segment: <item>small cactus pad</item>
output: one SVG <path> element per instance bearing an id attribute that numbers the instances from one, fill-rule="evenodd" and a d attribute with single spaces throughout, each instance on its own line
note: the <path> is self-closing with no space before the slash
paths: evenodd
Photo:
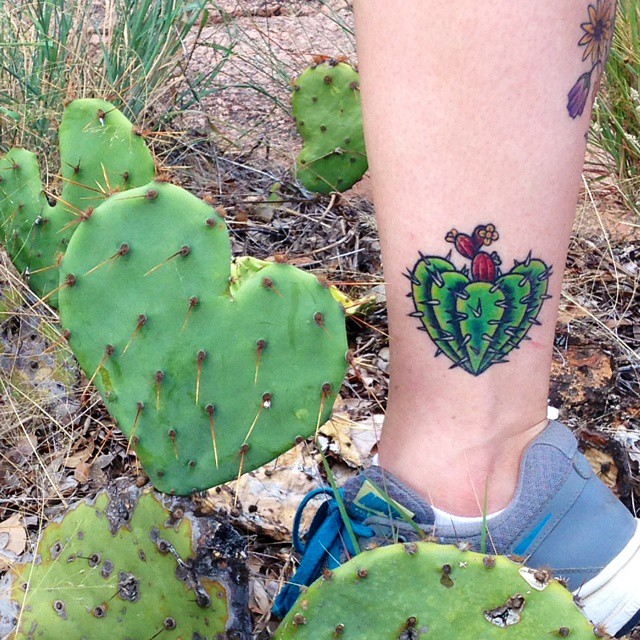
<path id="1" fill-rule="evenodd" d="M 115 494 L 101 492 L 92 503 L 82 502 L 46 527 L 40 540 L 35 559 L 15 566 L 11 592 L 15 619 L 9 640 L 109 640 L 117 639 L 212 640 L 221 637 L 250 638 L 248 617 L 246 613 L 247 590 L 243 548 L 240 536 L 227 526 L 211 519 L 195 517 L 187 501 L 159 496 L 153 492 L 132 488 Z M 222 537 L 220 529 L 226 526 L 227 530 Z"/>
<path id="2" fill-rule="evenodd" d="M 362 178 L 368 167 L 363 131 L 358 72 L 345 62 L 326 62 L 306 69 L 293 84 L 292 106 L 297 128 L 304 141 L 304 145 L 297 162 L 297 177 L 309 191 L 326 194 L 336 191 L 341 192 L 347 190 Z"/>
<path id="3" fill-rule="evenodd" d="M 595 638 L 593 628 L 574 602 L 570 592 L 546 572 L 527 569 L 504 557 L 490 556 L 427 542 L 393 545 L 363 552 L 332 572 L 328 572 L 301 595 L 277 631 L 275 640 L 431 640 L 526 640 L 570 637 L 575 640 Z"/>
<path id="4" fill-rule="evenodd" d="M 415 310 L 410 315 L 420 319 L 422 326 L 437 347 L 436 355 L 445 354 L 453 363 L 452 367 L 459 367 L 477 377 L 494 364 L 507 362 L 506 356 L 526 338 L 531 325 L 538 324 L 537 317 L 545 300 L 550 297 L 547 293 L 551 269 L 541 260 L 528 256 L 507 272 L 500 271 L 501 260 L 497 254 L 481 250 L 499 237 L 494 226 L 490 224 L 477 226 L 472 237 L 453 230 L 447 234 L 447 241 L 454 243 L 459 254 L 472 260 L 470 269 L 466 266 L 459 271 L 449 258 L 422 255 L 412 270 L 405 274 L 411 282 L 411 294 Z"/>
<path id="5" fill-rule="evenodd" d="M 76 230 L 61 266 L 60 312 L 63 326 L 70 331 L 70 344 L 88 378 L 94 382 L 158 490 L 186 494 L 225 482 L 270 461 L 294 445 L 297 436 L 309 437 L 329 416 L 345 372 L 347 345 L 343 310 L 314 276 L 287 264 L 273 263 L 237 267 L 230 282 L 230 240 L 223 219 L 207 204 L 175 185 L 153 182 L 145 187 L 113 196 Z"/>
<path id="6" fill-rule="evenodd" d="M 60 126 L 60 152 L 62 184 L 61 194 L 55 206 L 51 206 L 42 185 L 37 158 L 33 153 L 19 148 L 11 149 L 0 161 L 0 241 L 4 242 L 17 269 L 26 276 L 33 291 L 54 306 L 58 303 L 55 290 L 58 285 L 58 263 L 76 227 L 75 222 L 88 215 L 113 192 L 144 185 L 154 178 L 155 172 L 153 157 L 138 132 L 124 115 L 109 103 L 98 99 L 81 99 L 73 102 L 66 108 Z"/>

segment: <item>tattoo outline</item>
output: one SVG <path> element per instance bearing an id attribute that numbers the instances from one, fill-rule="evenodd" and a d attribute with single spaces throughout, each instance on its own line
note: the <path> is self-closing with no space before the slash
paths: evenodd
<path id="1" fill-rule="evenodd" d="M 452 250 L 446 257 L 422 255 L 412 269 L 403 274 L 411 281 L 411 291 L 407 296 L 412 298 L 414 309 L 409 315 L 420 320 L 419 330 L 426 332 L 437 347 L 436 357 L 443 354 L 453 362 L 451 368 L 460 368 L 476 377 L 495 364 L 508 362 L 507 355 L 524 341 L 530 339 L 527 334 L 532 326 L 541 324 L 537 318 L 545 300 L 551 298 L 547 291 L 552 268 L 529 253 L 523 261 L 514 260 L 514 266 L 506 273 L 501 268 L 502 261 L 497 253 L 483 250 L 500 238 L 494 224 L 477 225 L 471 236 L 453 229 L 445 235 L 446 241 L 453 244 L 458 254 L 472 262 L 458 270 L 451 260 Z"/>

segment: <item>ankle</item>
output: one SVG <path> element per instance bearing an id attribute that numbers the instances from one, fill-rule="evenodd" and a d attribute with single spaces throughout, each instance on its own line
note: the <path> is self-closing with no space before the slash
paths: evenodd
<path id="1" fill-rule="evenodd" d="M 379 449 L 381 466 L 398 477 L 431 504 L 448 513 L 461 516 L 479 516 L 503 509 L 512 501 L 518 485 L 520 465 L 524 452 L 529 444 L 545 427 L 547 423 L 546 418 L 514 433 L 495 433 L 481 439 L 481 443 L 466 441 L 462 442 L 460 437 L 453 440 L 440 431 L 421 430 L 408 439 L 403 437 L 403 433 L 386 423 Z"/>

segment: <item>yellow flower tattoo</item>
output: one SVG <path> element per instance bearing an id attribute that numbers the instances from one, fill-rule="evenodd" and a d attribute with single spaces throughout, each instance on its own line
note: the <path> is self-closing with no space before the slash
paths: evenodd
<path id="1" fill-rule="evenodd" d="M 583 55 L 583 61 L 590 57 L 592 64 L 596 64 L 598 61 L 603 62 L 607 52 L 613 33 L 614 18 L 613 11 L 615 4 L 610 0 L 597 0 L 596 5 L 590 4 L 588 7 L 589 20 L 581 25 L 584 34 L 578 44 L 585 47 Z"/>

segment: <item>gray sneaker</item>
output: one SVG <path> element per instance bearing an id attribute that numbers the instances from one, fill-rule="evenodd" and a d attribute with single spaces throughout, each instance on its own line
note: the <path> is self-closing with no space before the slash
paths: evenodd
<path id="1" fill-rule="evenodd" d="M 576 439 L 568 428 L 553 420 L 530 445 L 524 454 L 517 491 L 510 505 L 486 524 L 436 525 L 434 510 L 422 497 L 390 473 L 377 466 L 373 466 L 347 482 L 340 492 L 339 500 L 330 488 L 322 488 L 308 494 L 300 506 L 294 523 L 293 540 L 295 549 L 303 555 L 298 572 L 277 598 L 273 612 L 281 618 L 294 603 L 302 585 L 309 585 L 322 574 L 324 568 L 334 568 L 366 547 L 427 538 L 446 544 L 456 544 L 475 551 L 521 557 L 532 568 L 551 568 L 555 576 L 564 580 L 570 590 L 576 592 L 612 567 L 639 534 L 638 521 L 593 472 L 586 458 L 578 451 Z M 306 544 L 300 538 L 300 524 L 305 507 L 314 498 L 321 495 L 325 497 L 305 535 Z M 638 592 L 631 595 L 633 609 L 617 635 L 628 633 L 640 620 L 640 582 L 634 579 Z M 341 507 L 351 522 L 346 527 Z"/>

